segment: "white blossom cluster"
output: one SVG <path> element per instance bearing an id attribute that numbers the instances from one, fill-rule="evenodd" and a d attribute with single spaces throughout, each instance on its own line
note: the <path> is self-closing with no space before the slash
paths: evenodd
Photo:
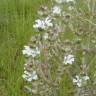
<path id="1" fill-rule="evenodd" d="M 34 71 L 30 71 L 26 70 L 26 66 L 27 66 L 29 65 L 25 64 L 24 72 L 22 76 L 26 81 L 30 82 L 34 80 L 37 80 L 38 79 L 38 75 L 37 75 L 36 71 L 32 70 Z M 24 46 L 25 49 L 22 51 L 24 55 L 28 56 L 26 57 L 30 57 L 30 56 L 34 58 L 35 57 L 40 54 L 40 51 L 37 46 L 35 49 L 30 48 L 30 46 Z"/>
<path id="2" fill-rule="evenodd" d="M 66 16 L 66 12 L 64 12 L 62 7 L 62 3 L 66 3 L 70 4 L 70 2 L 75 2 L 75 0 L 55 0 L 56 4 L 55 6 L 54 4 L 50 11 L 48 9 L 48 14 L 43 16 L 42 17 L 44 18 L 35 20 L 35 25 L 34 23 L 33 28 L 37 29 L 44 29 L 42 31 L 40 30 L 40 34 L 38 31 L 39 36 L 38 34 L 39 40 L 36 36 L 36 41 L 40 42 L 35 46 L 40 46 L 38 47 L 32 48 L 29 46 L 24 46 L 25 49 L 22 51 L 24 55 L 30 58 L 31 58 L 31 65 L 30 69 L 28 64 L 25 64 L 24 73 L 22 77 L 26 80 L 26 81 L 34 83 L 31 81 L 37 81 L 41 84 L 42 83 L 38 81 L 38 79 L 42 81 L 44 84 L 48 79 L 48 82 L 47 88 L 44 87 L 44 89 L 50 89 L 52 88 L 52 86 L 49 88 L 50 85 L 52 85 L 52 79 L 53 78 L 49 79 L 51 77 L 51 73 L 50 71 L 53 63 L 54 62 L 58 63 L 59 62 L 58 66 L 60 66 L 56 69 L 59 70 L 56 74 L 56 79 L 54 83 L 55 85 L 55 82 L 58 86 L 57 82 L 61 82 L 59 80 L 63 79 L 62 78 L 61 74 L 64 74 L 64 71 L 66 71 L 65 73 L 69 72 L 72 77 L 73 84 L 77 86 L 77 88 L 80 88 L 87 84 L 87 83 L 90 79 L 86 70 L 84 70 L 85 67 L 83 66 L 84 68 L 81 68 L 81 67 L 76 60 L 78 59 L 78 55 L 77 57 L 74 51 L 79 51 L 75 48 L 74 47 L 75 43 L 76 43 L 74 39 L 71 43 L 71 40 L 67 41 L 69 42 L 64 42 L 68 39 L 65 40 L 65 39 L 63 36 L 65 31 L 67 33 L 66 31 L 68 27 L 73 33 L 71 34 L 74 34 L 76 30 L 74 30 L 74 26 L 72 26 L 73 22 L 73 20 L 71 23 L 67 20 L 71 17 L 67 15 Z M 70 5 L 68 10 L 74 10 L 74 7 Z M 85 59 L 82 57 L 79 59 L 83 58 L 82 62 L 80 62 L 81 64 L 82 66 L 84 62 L 83 60 Z M 34 58 L 39 55 L 39 56 L 43 56 L 40 58 Z M 73 68 L 73 74 L 70 70 L 70 68 Z M 46 94 L 46 90 L 43 96 L 47 96 L 49 95 L 44 95 Z M 37 64 L 36 59 L 39 63 L 38 67 Z M 81 75 L 82 73 L 86 74 L 88 75 Z M 73 78 L 74 72 L 76 76 L 74 77 Z M 39 68 L 39 72 L 42 72 L 38 74 L 38 70 Z M 76 70 L 77 66 L 79 66 L 78 69 L 77 68 Z M 61 43 L 60 39 L 61 40 L 63 41 Z M 49 64 L 50 61 L 52 64 Z M 38 77 L 42 77 L 43 79 L 40 78 Z M 75 16 L 74 18 L 71 18 L 74 20 Z M 64 13 L 64 15 L 61 14 Z M 63 38 L 63 40 L 62 40 L 62 36 Z M 61 52 L 60 54 L 58 53 Z M 29 68 L 30 70 L 27 69 Z M 43 76 L 38 76 L 41 75 Z M 51 81 L 51 84 L 48 83 L 50 83 Z M 35 69 L 34 67 L 35 65 Z M 51 94 L 50 96 L 52 96 Z M 68 24 L 70 25 L 67 25 Z M 56 58 L 57 57 L 59 58 Z M 56 61 L 57 60 L 59 61 Z M 67 66 L 64 66 L 65 65 Z M 77 72 L 79 73 L 76 73 Z M 77 74 L 79 75 L 76 75 Z"/>

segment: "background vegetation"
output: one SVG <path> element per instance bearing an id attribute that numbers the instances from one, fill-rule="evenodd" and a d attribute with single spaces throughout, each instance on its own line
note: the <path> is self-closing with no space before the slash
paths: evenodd
<path id="1" fill-rule="evenodd" d="M 24 61 L 24 59 L 22 55 L 22 49 L 24 45 L 28 42 L 30 37 L 31 37 L 33 31 L 34 31 L 32 27 L 33 25 L 33 23 L 37 16 L 37 11 L 39 7 L 43 4 L 46 4 L 47 0 L 0 0 L 0 96 L 29 96 L 25 94 L 22 87 L 24 85 L 23 83 L 22 74 L 24 66 L 23 67 Z"/>

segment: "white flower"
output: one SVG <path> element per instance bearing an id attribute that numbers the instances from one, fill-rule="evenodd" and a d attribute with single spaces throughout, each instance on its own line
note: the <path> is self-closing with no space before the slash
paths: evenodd
<path id="1" fill-rule="evenodd" d="M 85 75 L 87 76 L 83 76 L 83 79 L 86 80 L 84 81 L 89 80 L 89 76 Z"/>
<path id="2" fill-rule="evenodd" d="M 32 49 L 28 46 L 23 46 L 26 48 L 22 51 L 24 55 L 29 56 L 35 57 L 36 56 L 40 54 L 40 51 L 37 46 L 35 49 Z"/>
<path id="3" fill-rule="evenodd" d="M 70 55 L 72 54 L 65 56 L 64 59 L 63 63 L 66 65 L 68 64 L 72 65 L 75 59 L 74 60 L 74 55 Z"/>
<path id="4" fill-rule="evenodd" d="M 39 30 L 39 28 L 43 29 L 47 29 L 48 27 L 52 27 L 53 25 L 54 24 L 50 21 L 52 21 L 49 16 L 47 17 L 43 20 L 38 19 L 36 20 L 34 26 L 33 24 L 33 28 L 38 28 Z"/>
<path id="5" fill-rule="evenodd" d="M 57 15 L 61 14 L 61 8 L 57 6 L 54 6 L 52 10 L 53 15 L 54 14 L 58 14 Z"/>
<path id="6" fill-rule="evenodd" d="M 35 22 L 35 25 L 34 23 L 33 28 L 38 28 L 45 29 L 46 26 L 45 25 L 44 21 L 39 19 L 38 18 Z"/>
<path id="7" fill-rule="evenodd" d="M 73 6 L 69 6 L 68 8 L 70 11 L 74 10 L 74 7 Z"/>
<path id="8" fill-rule="evenodd" d="M 43 36 L 44 40 L 47 40 L 48 38 L 48 33 L 45 33 Z"/>
<path id="9" fill-rule="evenodd" d="M 79 76 L 75 76 L 77 77 L 73 79 L 73 83 L 77 83 L 75 84 L 79 87 L 83 86 L 82 85 L 82 80 Z"/>
<path id="10" fill-rule="evenodd" d="M 66 2 L 74 2 L 74 0 L 66 0 Z"/>
<path id="11" fill-rule="evenodd" d="M 30 82 L 34 80 L 38 80 L 38 75 L 37 77 L 36 71 L 31 72 L 25 71 L 24 70 L 24 74 L 22 76 L 26 81 Z"/>
<path id="12" fill-rule="evenodd" d="M 32 49 L 28 46 L 24 46 L 25 49 L 22 51 L 24 55 L 31 56 L 32 52 Z"/>
<path id="13" fill-rule="evenodd" d="M 55 0 L 56 2 L 60 4 L 65 2 L 65 0 Z"/>
<path id="14" fill-rule="evenodd" d="M 88 79 L 89 81 L 89 76 L 86 75 L 86 76 L 79 77 L 77 74 L 75 78 L 73 78 L 73 83 L 75 83 L 78 87 L 82 87 L 83 83 L 87 81 Z"/>
<path id="15" fill-rule="evenodd" d="M 49 18 L 51 17 L 46 17 L 44 21 L 46 27 L 52 27 L 53 25 L 51 21 L 53 21 Z"/>
<path id="16" fill-rule="evenodd" d="M 69 3 L 67 2 L 74 2 L 74 0 L 55 0 L 56 2 L 60 4 L 65 2 Z"/>

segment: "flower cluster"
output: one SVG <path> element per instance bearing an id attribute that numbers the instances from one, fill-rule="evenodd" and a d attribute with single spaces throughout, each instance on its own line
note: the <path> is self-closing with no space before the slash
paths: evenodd
<path id="1" fill-rule="evenodd" d="M 87 22 L 91 23 L 87 20 L 83 22 L 83 18 L 84 14 L 80 13 L 77 9 L 74 8 L 78 5 L 75 6 L 73 5 L 77 3 L 76 2 L 75 0 L 55 0 L 54 4 L 52 6 L 51 10 L 50 10 L 46 7 L 43 6 L 39 12 L 40 18 L 36 20 L 35 21 L 35 25 L 34 23 L 33 28 L 38 29 L 36 35 L 32 36 L 34 39 L 32 37 L 30 44 L 31 46 L 24 46 L 25 49 L 22 51 L 25 56 L 27 56 L 26 61 L 26 63 L 24 67 L 24 72 L 22 77 L 27 81 L 32 83 L 32 90 L 36 90 L 31 94 L 33 94 L 37 96 L 57 96 L 55 95 L 54 95 L 57 91 L 60 85 L 60 83 L 64 74 L 69 74 L 70 77 L 73 82 L 72 82 L 75 86 L 76 87 L 77 85 L 77 91 L 81 88 L 88 86 L 88 82 L 86 81 L 90 81 L 89 74 L 88 76 L 88 71 L 89 65 L 87 69 L 86 67 L 85 64 L 89 63 L 88 56 L 92 56 L 94 55 L 94 51 L 92 54 L 92 49 L 90 52 L 90 45 L 85 44 L 85 38 L 88 39 L 87 43 L 88 41 L 89 43 L 89 34 L 91 34 L 87 32 L 87 27 L 81 27 L 84 26 L 88 26 L 88 24 L 86 25 L 86 21 Z M 64 8 L 63 4 L 64 3 L 68 5 L 65 10 L 62 9 Z M 83 35 L 82 34 L 86 37 L 82 39 Z M 81 24 L 74 24 L 76 23 L 80 22 L 79 23 Z M 93 46 L 96 45 L 96 44 L 91 45 Z M 78 15 L 78 14 L 82 14 L 79 16 Z M 86 54 L 89 54 L 87 57 Z M 74 2 L 76 3 L 73 4 L 73 1 Z M 81 15 L 82 17 L 81 19 L 80 17 Z M 95 30 L 94 26 L 93 29 Z M 34 46 L 35 44 L 35 47 L 32 47 Z M 75 73 L 75 78 L 74 76 Z M 78 96 L 80 95 L 75 95 Z M 53 70 L 54 68 L 54 72 Z"/>

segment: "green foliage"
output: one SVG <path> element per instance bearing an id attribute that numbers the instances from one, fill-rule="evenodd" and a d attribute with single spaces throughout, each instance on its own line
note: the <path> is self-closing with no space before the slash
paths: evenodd
<path id="1" fill-rule="evenodd" d="M 38 9 L 42 4 L 46 4 L 46 1 L 44 0 L 0 0 L 0 96 L 3 96 L 2 92 L 3 94 L 4 92 L 4 96 L 27 96 L 27 94 L 25 94 L 22 88 L 23 84 L 22 76 L 24 60 L 23 56 L 21 55 L 22 53 L 22 51 L 21 51 L 25 43 L 26 44 L 28 42 L 30 37 L 34 32 L 33 28 L 32 28 L 34 20 L 35 20 L 37 16 L 36 13 Z M 1 87 L 4 86 L 3 88 Z"/>

